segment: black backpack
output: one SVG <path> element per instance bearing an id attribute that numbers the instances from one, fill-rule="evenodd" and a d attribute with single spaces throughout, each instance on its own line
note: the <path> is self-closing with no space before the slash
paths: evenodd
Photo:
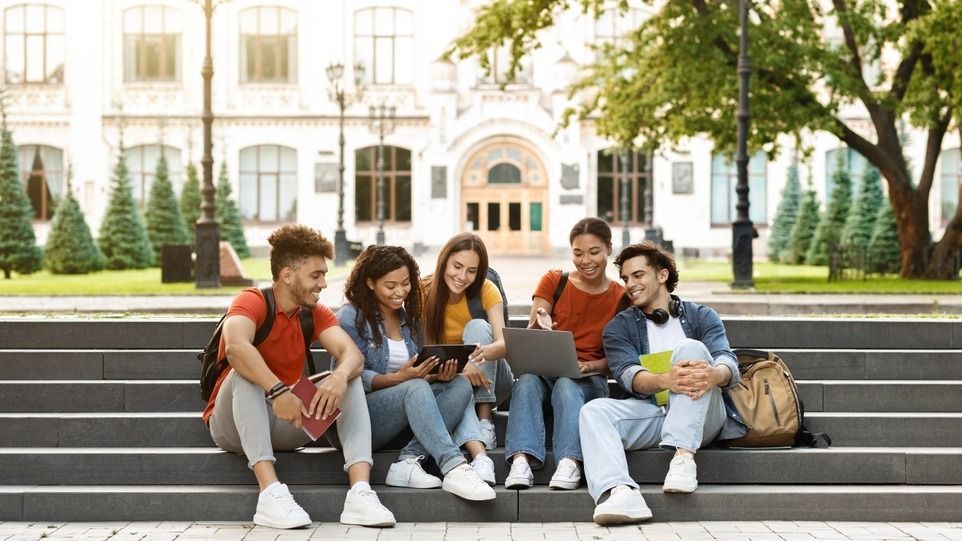
<path id="1" fill-rule="evenodd" d="M 501 294 L 505 326 L 509 326 L 509 313 L 507 296 L 503 287 L 500 276 L 493 268 L 489 267 L 486 274 L 487 279 L 493 282 Z M 487 315 L 483 307 L 480 291 L 479 289 L 479 295 L 472 297 L 470 295 L 467 299 L 469 313 L 473 319 L 482 319 L 487 321 Z"/>
<path id="2" fill-rule="evenodd" d="M 229 364 L 226 358 L 218 358 L 219 343 L 222 335 L 223 325 L 228 314 L 224 314 L 219 321 L 208 343 L 203 350 L 197 357 L 201 364 L 200 386 L 201 397 L 205 402 L 209 400 L 218 379 L 227 368 Z M 264 341 L 271 331 L 274 322 L 276 306 L 272 287 L 259 288 L 265 300 L 267 310 L 265 322 L 256 330 L 252 343 L 255 347 Z M 306 349 L 306 362 L 311 374 L 316 372 L 313 358 L 310 349 L 310 345 L 313 332 L 313 312 L 305 308 L 300 311 L 300 321 Z"/>

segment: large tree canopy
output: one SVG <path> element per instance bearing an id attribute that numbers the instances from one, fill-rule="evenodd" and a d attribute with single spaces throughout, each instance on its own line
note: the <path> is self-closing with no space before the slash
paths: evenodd
<path id="1" fill-rule="evenodd" d="M 933 243 L 929 229 L 928 202 L 943 138 L 962 109 L 962 12 L 962 0 L 902 0 L 782 0 L 778 2 L 750 2 L 751 120 L 749 148 L 774 151 L 777 136 L 826 130 L 863 155 L 884 175 L 897 220 L 902 249 L 901 275 L 952 278 L 952 262 L 962 245 L 962 204 L 938 243 Z M 584 78 L 570 90 L 587 95 L 565 118 L 591 118 L 600 134 L 626 145 L 654 148 L 696 135 L 709 136 L 722 151 L 734 150 L 736 139 L 738 32 L 738 0 L 664 0 L 622 46 L 605 46 Z M 507 78 L 511 79 L 524 55 L 539 47 L 545 30 L 565 11 L 576 9 L 595 16 L 609 5 L 605 0 L 495 0 L 478 12 L 475 26 L 455 41 L 449 53 L 462 58 L 475 55 L 485 67 L 489 49 L 508 44 L 513 55 Z M 898 126 L 903 119 L 926 134 L 926 148 L 919 173 L 914 180 L 904 158 Z M 879 60 L 882 66 L 878 79 L 863 67 Z M 872 130 L 856 127 L 852 117 L 868 118 Z M 627 9 L 627 0 L 620 0 L 617 9 Z"/>

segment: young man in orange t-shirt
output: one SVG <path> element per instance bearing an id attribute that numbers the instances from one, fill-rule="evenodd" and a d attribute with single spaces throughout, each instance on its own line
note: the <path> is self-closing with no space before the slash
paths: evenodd
<path id="1" fill-rule="evenodd" d="M 260 291 L 252 288 L 241 292 L 232 303 L 224 323 L 220 354 L 226 356 L 231 367 L 220 376 L 204 413 L 214 442 L 225 450 L 246 455 L 260 489 L 254 524 L 277 528 L 295 528 L 310 525 L 311 518 L 294 500 L 286 485 L 279 482 L 274 465 L 274 450 L 291 450 L 305 445 L 311 439 L 300 429 L 302 414 L 326 419 L 338 407 L 342 412 L 336 423 L 351 487 L 346 497 L 340 521 L 347 524 L 382 527 L 395 525 L 394 515 L 381 504 L 369 483 L 372 464 L 370 419 L 360 378 L 363 358 L 350 337 L 339 327 L 333 311 L 318 303 L 319 293 L 326 287 L 327 259 L 333 258 L 332 244 L 318 232 L 302 225 L 286 225 L 274 231 L 268 240 L 272 248 L 270 257 L 276 310 L 274 323 L 266 339 L 255 348 L 253 341 L 257 329 L 266 320 L 266 304 Z M 303 375 L 305 360 L 305 347 L 299 312 L 304 309 L 313 310 L 314 338 L 338 360 L 336 370 L 320 383 L 310 403 L 306 404 L 288 389 Z"/>

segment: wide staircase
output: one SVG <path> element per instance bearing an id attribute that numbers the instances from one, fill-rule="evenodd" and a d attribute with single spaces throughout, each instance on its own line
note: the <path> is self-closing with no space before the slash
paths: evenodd
<path id="1" fill-rule="evenodd" d="M 256 485 L 244 459 L 215 448 L 200 418 L 197 351 L 208 339 L 215 323 L 212 319 L 118 319 L 25 318 L 0 320 L 0 521 L 213 520 L 250 520 L 256 501 Z M 671 454 L 657 449 L 629 454 L 630 469 L 658 520 L 798 520 L 943 521 L 962 518 L 962 320 L 731 318 L 725 320 L 732 346 L 774 350 L 787 361 L 799 383 L 810 428 L 829 433 L 835 443 L 830 449 L 748 450 L 707 449 L 698 454 L 700 488 L 692 495 L 667 495 L 660 490 Z M 383 502 L 403 521 L 591 521 L 593 504 L 585 489 L 555 492 L 546 488 L 554 463 L 536 474 L 536 487 L 523 491 L 508 490 L 498 484 L 496 501 L 472 504 L 439 490 L 396 489 L 382 484 L 397 451 L 377 451 L 372 481 Z M 315 521 L 337 521 L 347 487 L 341 454 L 326 446 L 278 454 L 278 473 Z M 499 482 L 507 475 L 502 446 L 493 452 Z M 499 442 L 503 444 L 507 412 L 498 413 Z"/>

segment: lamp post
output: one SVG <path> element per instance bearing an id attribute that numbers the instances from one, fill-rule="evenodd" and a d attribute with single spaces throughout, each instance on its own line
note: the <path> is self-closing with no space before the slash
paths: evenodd
<path id="1" fill-rule="evenodd" d="M 621 165 L 620 194 L 620 212 L 623 224 L 622 237 L 622 248 L 627 247 L 630 243 L 630 235 L 629 231 L 630 219 L 630 206 L 629 189 L 630 181 L 628 169 L 628 149 L 623 149 L 619 156 Z"/>
<path id="2" fill-rule="evenodd" d="M 338 104 L 339 112 L 339 159 L 337 193 L 338 197 L 337 226 L 335 233 L 335 265 L 344 266 L 350 256 L 350 252 L 343 223 L 344 207 L 344 154 L 345 140 L 344 133 L 345 111 L 350 104 L 361 99 L 362 91 L 361 83 L 363 79 L 364 69 L 363 65 L 359 63 L 354 66 L 354 78 L 355 90 L 353 94 L 348 94 L 342 85 L 342 78 L 344 74 L 344 67 L 342 63 L 336 63 L 326 66 L 326 75 L 330 84 L 329 93 L 330 99 Z"/>
<path id="3" fill-rule="evenodd" d="M 377 166 L 378 171 L 377 188 L 377 200 L 376 213 L 378 224 L 376 239 L 378 245 L 385 244 L 384 226 L 386 197 L 385 199 L 384 164 L 384 136 L 394 132 L 395 126 L 395 118 L 396 106 L 388 106 L 383 102 L 377 106 L 373 105 L 369 106 L 369 129 L 379 136 Z"/>
<path id="4" fill-rule="evenodd" d="M 733 274 L 734 278 L 732 286 L 736 288 L 754 288 L 753 275 L 753 265 L 752 240 L 758 236 L 749 216 L 748 156 L 747 149 L 748 128 L 750 119 L 748 94 L 749 78 L 751 70 L 748 55 L 748 8 L 746 0 L 739 0 L 740 36 L 740 53 L 737 66 L 739 81 L 739 108 L 737 114 L 738 127 L 737 138 L 737 182 L 736 187 L 737 201 L 736 206 L 737 216 L 732 225 Z"/>
<path id="5" fill-rule="evenodd" d="M 219 247 L 219 226 L 215 214 L 216 207 L 212 168 L 212 130 L 213 114 L 211 108 L 213 65 L 211 53 L 211 22 L 214 8 L 227 0 L 193 0 L 203 8 L 205 16 L 205 55 L 201 73 L 204 81 L 203 94 L 203 111 L 201 116 L 203 125 L 203 156 L 201 160 L 203 172 L 201 215 L 196 224 L 196 288 L 220 288 Z"/>

